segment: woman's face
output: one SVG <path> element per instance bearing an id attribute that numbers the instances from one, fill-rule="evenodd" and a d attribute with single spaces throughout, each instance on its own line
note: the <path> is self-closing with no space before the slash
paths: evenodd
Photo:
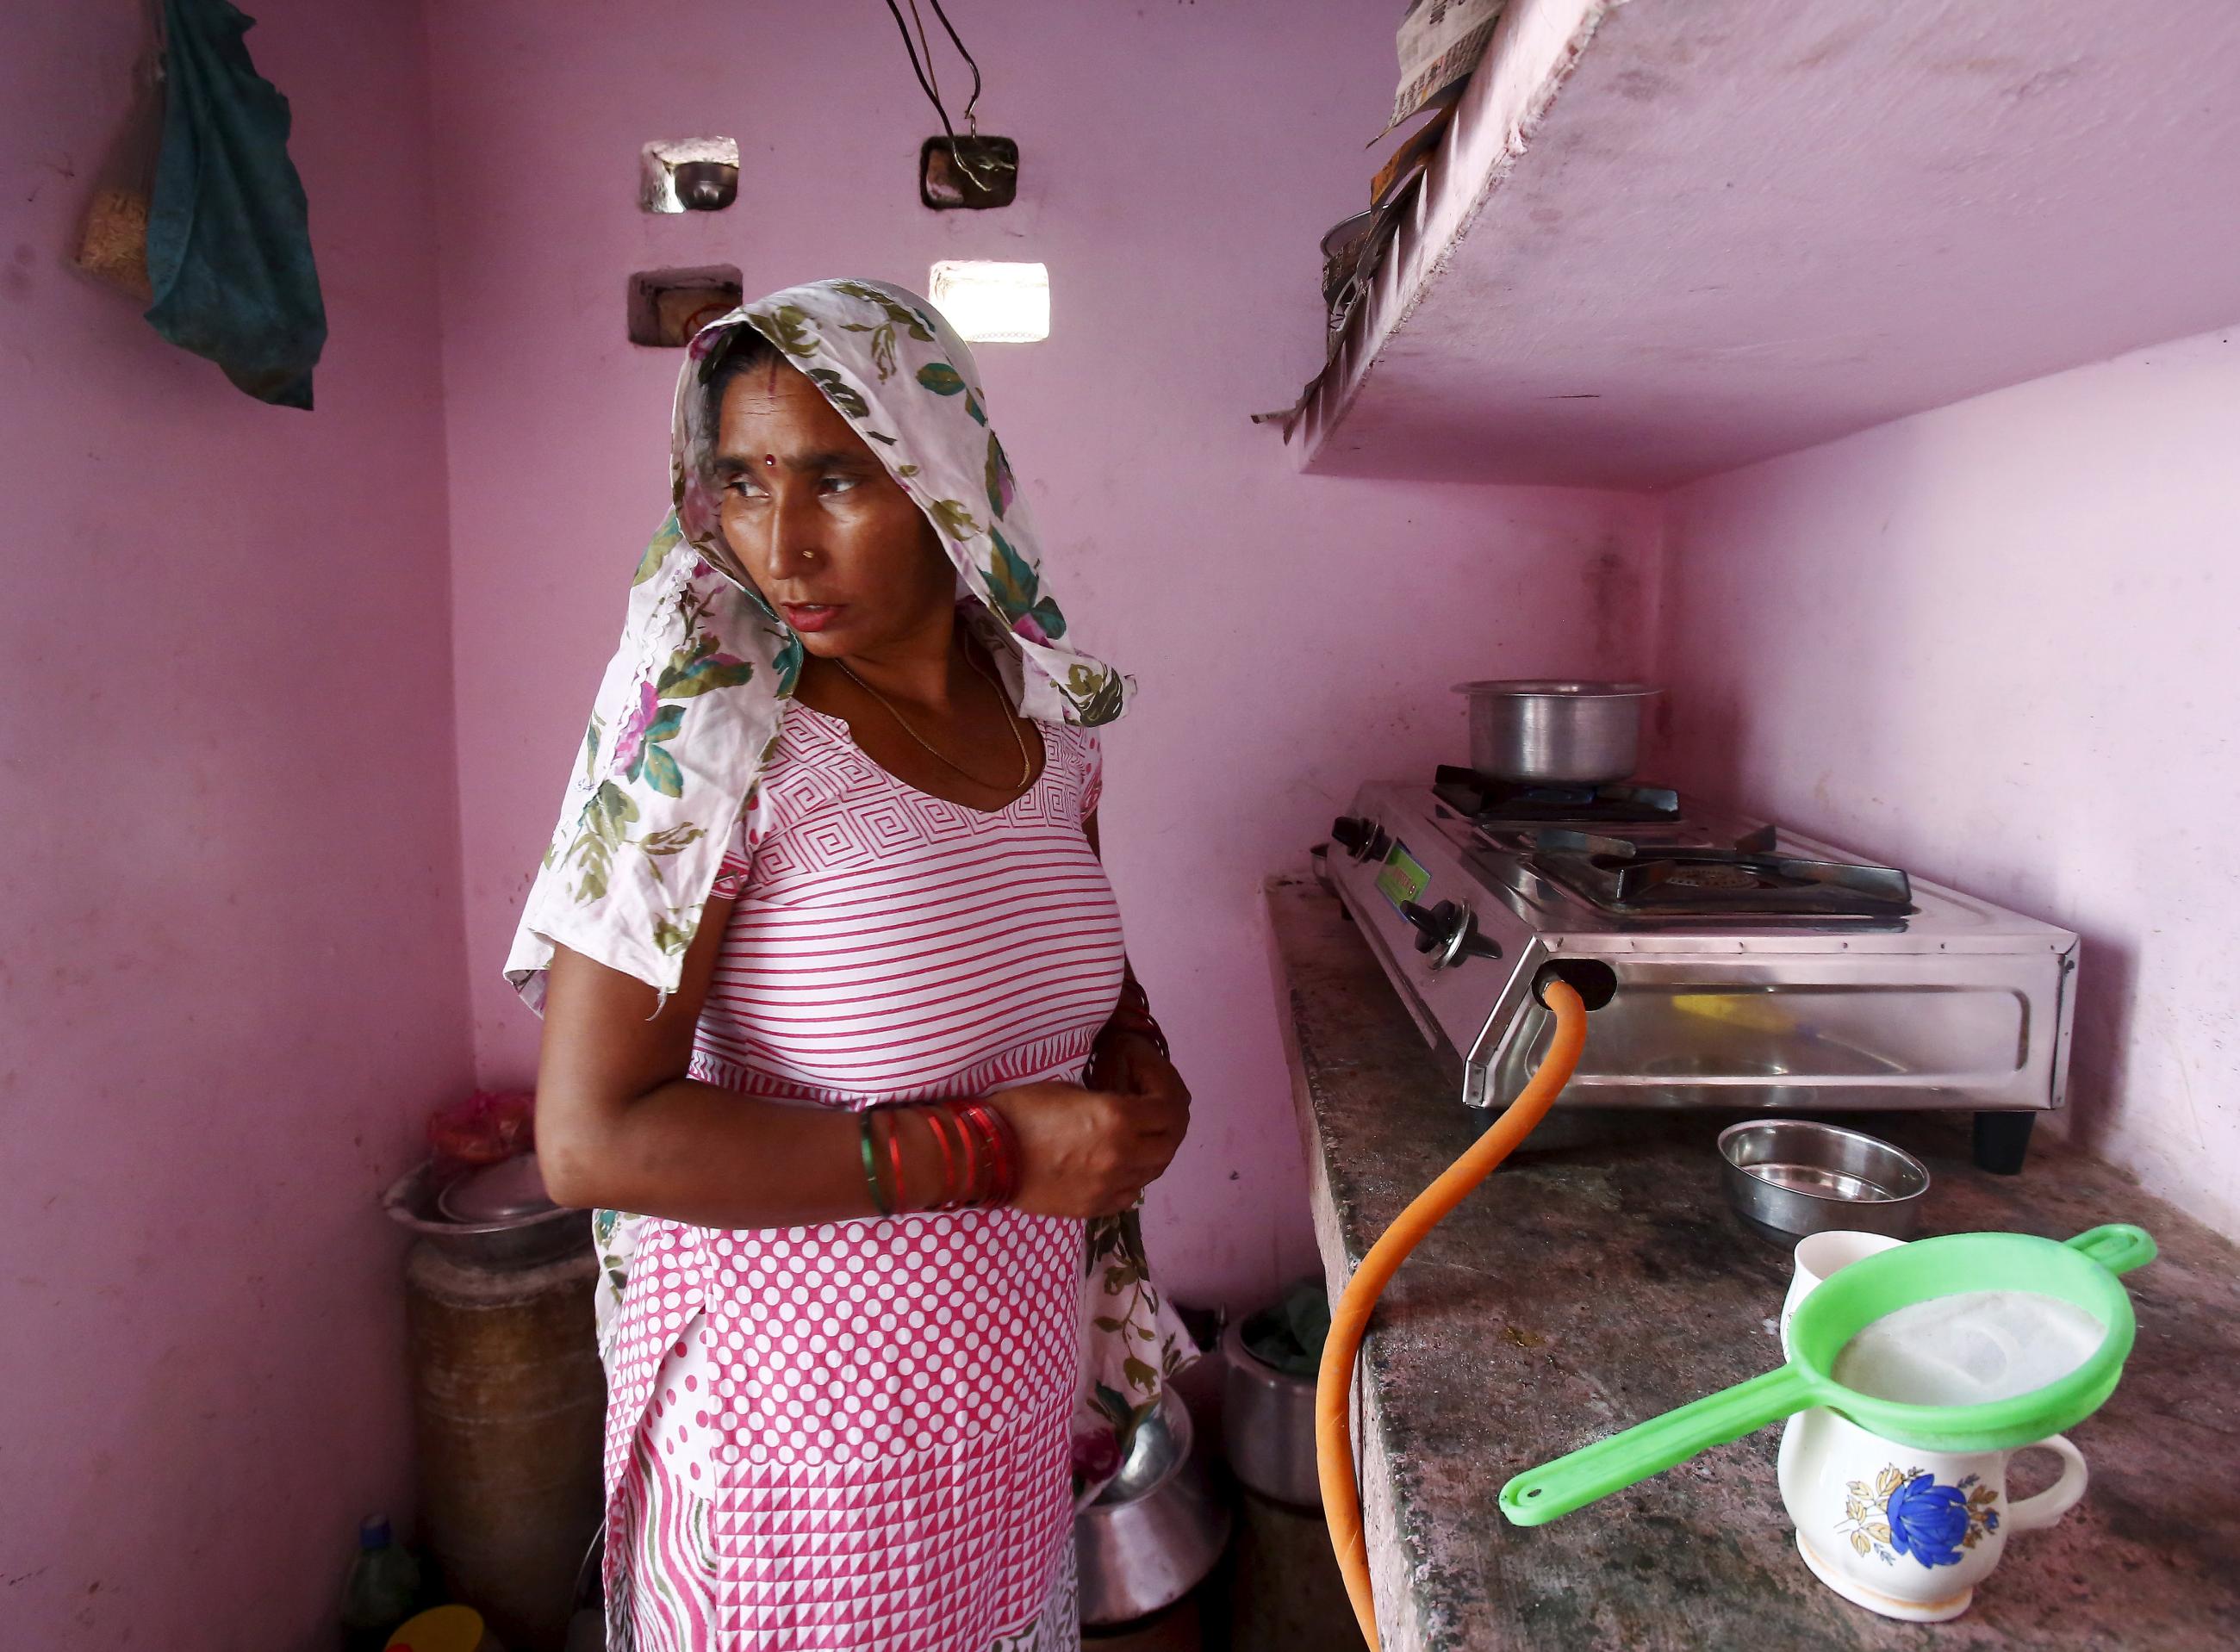
<path id="1" fill-rule="evenodd" d="M 930 523 L 867 445 L 803 375 L 789 366 L 773 363 L 744 370 L 726 386 L 721 404 L 712 470 L 719 497 L 718 521 L 725 541 L 757 587 L 802 637 L 808 652 L 826 659 L 867 654 L 947 623 L 956 577 Z"/>

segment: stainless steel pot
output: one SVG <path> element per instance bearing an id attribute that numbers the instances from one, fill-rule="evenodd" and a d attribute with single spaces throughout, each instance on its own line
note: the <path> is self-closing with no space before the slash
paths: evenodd
<path id="1" fill-rule="evenodd" d="M 1637 761 L 1642 705 L 1663 689 L 1637 683 L 1599 683 L 1554 680 L 1496 680 L 1458 684 L 1455 690 L 1469 697 L 1471 766 L 1491 778 L 1520 783 L 1592 784 L 1623 780 L 1633 773 Z"/>
<path id="2" fill-rule="evenodd" d="M 1321 1500 L 1314 1429 L 1315 1381 L 1285 1374 L 1255 1356 L 1243 1340 L 1243 1318 L 1233 1319 L 1223 1331 L 1222 1349 L 1225 1363 L 1223 1434 L 1228 1460 L 1241 1483 L 1262 1495 L 1297 1508 L 1319 1509 Z"/>
<path id="3" fill-rule="evenodd" d="M 1210 1573 L 1227 1542 L 1232 1515 L 1192 1450 L 1193 1433 L 1188 1409 L 1171 1386 L 1164 1389 L 1158 1409 L 1140 1426 L 1118 1475 L 1075 1520 L 1081 1619 L 1088 1625 L 1121 1624 L 1157 1611 L 1178 1601 Z"/>

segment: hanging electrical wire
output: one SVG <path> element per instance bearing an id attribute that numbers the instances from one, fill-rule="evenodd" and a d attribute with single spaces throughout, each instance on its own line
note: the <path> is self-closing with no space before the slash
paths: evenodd
<path id="1" fill-rule="evenodd" d="M 932 50 L 927 41 L 917 0 L 908 0 L 911 19 L 906 22 L 896 0 L 884 1 L 903 39 L 915 77 L 937 111 L 953 163 L 960 174 L 984 190 L 1001 165 L 991 157 L 983 157 L 976 163 L 966 159 L 939 89 Z M 957 53 L 971 71 L 972 89 L 961 117 L 970 138 L 977 138 L 976 109 L 983 80 L 977 61 L 964 44 L 939 0 L 926 0 Z M 917 24 L 916 39 L 912 37 L 911 23 Z"/>
<path id="2" fill-rule="evenodd" d="M 934 55 L 926 37 L 917 0 L 910 0 L 910 21 L 916 33 L 917 52 L 925 65 L 925 77 L 938 110 L 943 102 Z"/>
<path id="3" fill-rule="evenodd" d="M 973 89 L 968 99 L 964 112 L 969 131 L 977 135 L 974 111 L 982 87 L 981 75 L 976 61 L 964 45 L 938 0 L 929 0 L 952 44 L 964 60 L 973 75 Z"/>

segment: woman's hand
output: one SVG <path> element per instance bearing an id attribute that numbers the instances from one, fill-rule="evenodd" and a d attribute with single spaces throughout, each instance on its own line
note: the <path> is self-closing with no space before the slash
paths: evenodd
<path id="1" fill-rule="evenodd" d="M 1188 1095 L 1177 1078 L 1144 1094 L 1056 1082 L 1030 1084 L 997 1092 L 987 1099 L 1009 1120 L 1019 1139 L 1022 1163 L 1015 1208 L 1034 1214 L 1079 1219 L 1117 1214 L 1131 1208 L 1145 1185 L 1163 1172 L 1180 1144 L 1188 1123 Z"/>

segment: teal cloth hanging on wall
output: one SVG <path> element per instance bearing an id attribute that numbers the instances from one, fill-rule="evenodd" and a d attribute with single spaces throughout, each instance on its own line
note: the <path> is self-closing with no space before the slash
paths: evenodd
<path id="1" fill-rule="evenodd" d="M 309 410 L 312 406 L 311 374 L 327 336 L 327 323 L 309 236 L 306 195 L 285 148 L 292 121 L 287 98 L 257 72 L 243 38 L 256 22 L 223 0 L 165 0 L 165 113 L 148 229 L 148 264 L 154 300 L 145 317 L 168 341 L 217 363 L 238 388 L 266 403 Z"/>

